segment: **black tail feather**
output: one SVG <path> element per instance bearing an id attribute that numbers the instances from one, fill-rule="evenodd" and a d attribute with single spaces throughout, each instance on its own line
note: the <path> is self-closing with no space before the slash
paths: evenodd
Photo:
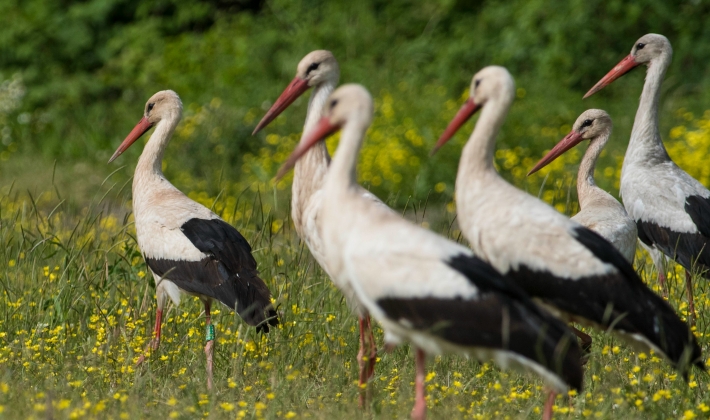
<path id="1" fill-rule="evenodd" d="M 582 352 L 575 337 L 566 325 L 532 302 L 525 291 L 514 282 L 503 276 L 486 262 L 473 255 L 457 255 L 447 262 L 449 266 L 463 274 L 481 293 L 474 301 L 458 300 L 420 300 L 409 305 L 425 306 L 422 313 L 430 313 L 429 318 L 417 320 L 425 328 L 427 323 L 449 323 L 451 326 L 442 330 L 443 337 L 455 343 L 466 345 L 475 345 L 511 351 L 535 363 L 554 373 L 572 388 L 581 390 L 583 378 L 581 363 Z M 436 306 L 442 303 L 447 306 L 436 311 Z M 417 311 L 410 311 L 410 317 L 416 318 Z M 435 306 L 428 310 L 426 306 Z"/>
<path id="2" fill-rule="evenodd" d="M 681 320 L 667 302 L 650 290 L 640 279 L 629 262 L 610 244 L 599 235 L 588 229 L 579 227 L 575 229 L 576 239 L 594 253 L 599 259 L 616 267 L 617 271 L 606 274 L 573 279 L 559 278 L 548 272 L 535 271 L 520 265 L 517 270 L 511 270 L 507 275 L 516 281 L 530 295 L 540 298 L 563 311 L 576 317 L 590 321 L 605 328 L 611 328 L 627 334 L 640 335 L 655 347 L 686 377 L 691 364 L 705 369 L 700 347 L 686 323 Z"/>

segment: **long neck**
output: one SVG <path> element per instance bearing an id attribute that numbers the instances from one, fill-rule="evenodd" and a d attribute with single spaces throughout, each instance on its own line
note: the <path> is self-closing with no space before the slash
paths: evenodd
<path id="1" fill-rule="evenodd" d="M 363 124 L 361 120 L 357 118 L 351 118 L 342 129 L 341 136 L 337 152 L 330 166 L 325 188 L 329 190 L 344 191 L 349 189 L 357 185 L 356 172 L 356 167 L 358 155 L 367 129 L 367 124 Z"/>
<path id="2" fill-rule="evenodd" d="M 479 119 L 470 138 L 463 149 L 458 172 L 457 179 L 464 179 L 462 180 L 474 179 L 477 173 L 496 173 L 493 162 L 496 138 L 513 100 L 508 98 L 504 95 L 500 95 L 499 97 L 490 99 L 484 106 Z"/>
<path id="3" fill-rule="evenodd" d="M 325 141 L 319 141 L 297 162 L 294 168 L 294 177 L 292 187 L 292 215 L 297 231 L 301 233 L 301 225 L 304 221 L 303 214 L 308 206 L 311 197 L 322 188 L 330 162 L 330 158 Z M 324 104 L 337 83 L 336 81 L 322 83 L 316 86 L 309 101 L 308 110 L 303 132 L 304 135 L 312 129 L 322 117 Z"/>
<path id="4" fill-rule="evenodd" d="M 306 118 L 303 131 L 306 132 L 312 128 L 320 119 L 323 113 L 323 106 L 334 89 L 338 81 L 332 81 L 330 80 L 317 85 L 314 89 L 309 100 Z"/>
<path id="5" fill-rule="evenodd" d="M 321 141 L 310 149 L 297 163 L 295 169 L 295 177 L 298 179 L 306 179 L 320 182 L 330 161 L 330 157 L 328 153 L 325 141 Z M 327 99 L 334 89 L 337 82 L 329 81 L 316 86 L 309 100 L 308 109 L 303 131 L 304 134 L 314 127 L 321 118 L 323 107 Z M 320 170 L 324 173 L 318 176 L 314 172 Z"/>
<path id="6" fill-rule="evenodd" d="M 665 73 L 671 61 L 671 54 L 665 52 L 650 62 L 647 72 L 646 79 L 632 130 L 627 156 L 632 160 L 638 158 L 646 160 L 653 159 L 661 161 L 666 161 L 670 159 L 662 142 L 658 126 L 658 109 L 661 86 Z"/>
<path id="7" fill-rule="evenodd" d="M 174 117 L 162 119 L 157 125 L 154 131 L 146 145 L 139 159 L 135 173 L 134 186 L 137 179 L 148 177 L 163 177 L 162 168 L 162 162 L 164 151 L 172 136 L 173 132 L 179 121 L 179 115 Z"/>
<path id="8" fill-rule="evenodd" d="M 611 134 L 611 130 L 607 130 L 596 137 L 592 139 L 583 157 L 578 170 L 577 183 L 578 199 L 580 204 L 580 208 L 584 208 L 588 201 L 591 197 L 593 190 L 598 189 L 594 180 L 594 173 L 597 160 L 601 153 Z"/>

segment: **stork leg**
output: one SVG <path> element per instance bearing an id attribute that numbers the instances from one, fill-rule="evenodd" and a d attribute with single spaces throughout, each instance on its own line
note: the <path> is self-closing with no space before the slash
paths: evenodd
<path id="1" fill-rule="evenodd" d="M 149 350 L 156 351 L 158 348 L 160 343 L 161 333 L 162 309 L 158 309 L 156 313 L 156 320 L 153 333 L 153 337 L 149 343 L 146 347 L 143 354 L 141 355 L 136 363 L 136 367 L 137 366 L 143 363 Z"/>
<path id="2" fill-rule="evenodd" d="M 157 301 L 158 303 L 158 307 L 156 313 L 156 319 L 151 341 L 149 343 L 146 347 L 136 363 L 136 366 L 140 365 L 144 362 L 146 358 L 146 354 L 149 354 L 149 349 L 154 352 L 159 348 L 161 337 L 161 328 L 163 311 L 164 297 L 158 290 L 158 297 Z"/>
<path id="3" fill-rule="evenodd" d="M 426 407 L 425 384 L 426 371 L 425 364 L 425 355 L 424 351 L 420 349 L 416 349 L 415 363 L 416 365 L 415 390 L 415 402 L 411 414 L 412 420 L 426 420 L 426 413 L 427 405 Z"/>
<path id="4" fill-rule="evenodd" d="M 543 410 L 542 420 L 551 420 L 552 418 L 554 402 L 556 397 L 556 391 L 549 390 L 547 398 Z"/>
<path id="5" fill-rule="evenodd" d="M 213 350 L 215 335 L 214 327 L 211 323 L 211 318 L 210 314 L 211 302 L 210 300 L 205 300 L 204 303 L 206 318 L 206 345 L 204 349 L 206 356 L 207 384 L 208 390 L 211 390 L 213 386 Z"/>
<path id="6" fill-rule="evenodd" d="M 152 351 L 156 351 L 159 347 L 160 342 L 161 338 L 161 332 L 162 316 L 163 312 L 161 308 L 156 311 L 156 319 L 154 328 L 153 337 L 150 344 Z"/>
<path id="7" fill-rule="evenodd" d="M 366 406 L 367 400 L 366 388 L 369 377 L 368 373 L 369 363 L 369 357 L 364 355 L 366 347 L 369 347 L 369 338 L 370 334 L 369 329 L 369 315 L 358 317 L 359 329 L 359 350 L 357 355 L 357 359 L 359 368 L 359 379 L 358 383 L 359 389 L 359 405 L 362 409 Z"/>
<path id="8" fill-rule="evenodd" d="M 688 301 L 690 316 L 690 328 L 694 327 L 696 324 L 696 313 L 694 303 L 691 276 L 690 272 L 686 268 L 685 273 L 685 282 L 686 290 L 688 297 Z"/>

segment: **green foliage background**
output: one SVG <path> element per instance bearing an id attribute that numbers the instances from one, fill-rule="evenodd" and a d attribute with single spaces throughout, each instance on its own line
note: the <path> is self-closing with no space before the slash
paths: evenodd
<path id="1" fill-rule="evenodd" d="M 197 129 L 188 141 L 173 145 L 167 156 L 176 168 L 207 179 L 238 177 L 242 154 L 264 147 L 264 135 L 250 137 L 254 123 L 246 124 L 244 117 L 259 118 L 294 74 L 296 62 L 311 49 L 331 49 L 342 63 L 342 82 L 361 82 L 377 96 L 391 91 L 399 119 L 410 118 L 424 139 L 424 145 L 411 151 L 422 159 L 422 166 L 401 185 L 404 195 L 422 196 L 437 182 L 453 183 L 459 150 L 447 147 L 433 160 L 426 154 L 454 111 L 442 108 L 445 98 L 457 100 L 466 89 L 474 72 L 488 64 L 506 65 L 526 94 L 515 105 L 498 143 L 500 148 L 522 146 L 535 158 L 557 138 L 540 136 L 540 128 L 571 124 L 579 113 L 590 106 L 608 109 L 616 123 L 616 139 L 610 146 L 609 160 L 623 154 L 641 87 L 642 70 L 585 102 L 580 99 L 584 92 L 629 51 L 635 39 L 650 31 L 667 35 L 675 48 L 674 62 L 664 86 L 664 129 L 673 125 L 672 112 L 679 107 L 701 111 L 710 59 L 710 29 L 706 24 L 709 2 L 652 0 L 632 2 L 591 0 L 543 1 L 362 0 L 354 3 L 305 0 L 96 0 L 76 1 L 6 0 L 0 3 L 0 75 L 7 80 L 18 74 L 26 90 L 20 106 L 2 117 L 11 134 L 0 147 L 47 162 L 85 162 L 106 175 L 111 169 L 101 167 L 140 115 L 144 101 L 156 91 L 169 88 L 179 92 L 188 110 L 195 110 L 217 97 L 222 105 L 206 126 Z M 301 100 L 297 111 L 291 110 L 267 131 L 284 135 L 301 131 L 306 100 Z M 132 162 L 141 151 L 138 146 L 129 152 L 125 162 Z M 444 97 L 431 95 L 430 86 L 444 87 Z M 389 195 L 385 184 L 377 193 Z M 220 135 L 209 135 L 216 125 Z M 132 164 L 123 173 L 130 177 Z"/>

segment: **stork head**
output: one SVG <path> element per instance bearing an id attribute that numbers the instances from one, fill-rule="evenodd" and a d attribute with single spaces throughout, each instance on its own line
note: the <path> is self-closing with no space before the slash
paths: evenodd
<path id="1" fill-rule="evenodd" d="M 459 130 L 461 126 L 477 112 L 482 107 L 490 101 L 504 101 L 509 104 L 514 100 L 515 92 L 515 84 L 513 79 L 509 72 L 504 67 L 498 66 L 489 66 L 484 68 L 474 75 L 471 84 L 469 98 L 463 105 L 437 142 L 431 153 L 432 155 L 449 140 Z"/>
<path id="2" fill-rule="evenodd" d="M 110 159 L 109 164 L 118 157 L 146 132 L 152 127 L 164 119 L 179 120 L 182 112 L 182 103 L 177 93 L 171 90 L 166 90 L 155 93 L 146 103 L 143 117 L 137 124 L 121 144 Z"/>
<path id="3" fill-rule="evenodd" d="M 672 48 L 670 42 L 665 36 L 658 34 L 646 34 L 637 40 L 633 47 L 632 47 L 630 55 L 634 56 L 634 61 L 640 64 L 650 64 L 651 61 L 664 54 L 672 53 Z"/>
<path id="4" fill-rule="evenodd" d="M 324 106 L 323 116 L 318 124 L 323 126 L 327 125 L 335 128 L 338 130 L 348 123 L 357 124 L 367 127 L 371 124 L 373 116 L 373 100 L 369 92 L 362 86 L 358 84 L 346 84 L 339 88 L 330 95 Z M 328 132 L 325 136 L 333 133 Z M 317 131 L 313 129 L 312 134 Z"/>
<path id="5" fill-rule="evenodd" d="M 330 51 L 324 50 L 317 50 L 309 53 L 298 63 L 296 75 L 255 128 L 252 134 L 255 134 L 271 122 L 293 102 L 311 87 L 330 82 L 336 85 L 340 74 L 338 62 Z"/>
<path id="6" fill-rule="evenodd" d="M 613 125 L 611 118 L 606 111 L 599 109 L 589 109 L 582 113 L 575 122 L 571 131 L 579 134 L 583 140 L 590 140 L 608 132 L 612 129 Z"/>
<path id="7" fill-rule="evenodd" d="M 629 55 L 623 59 L 585 94 L 584 98 L 587 98 L 638 66 L 642 64 L 649 66 L 658 58 L 664 55 L 672 55 L 672 48 L 670 42 L 665 36 L 658 34 L 646 34 L 637 40 L 634 44 Z"/>
<path id="8" fill-rule="evenodd" d="M 333 54 L 329 51 L 325 50 L 317 50 L 309 53 L 298 63 L 296 76 L 306 82 L 310 88 L 323 83 L 330 82 L 337 83 L 340 75 L 339 65 Z"/>
<path id="9" fill-rule="evenodd" d="M 489 100 L 501 98 L 507 99 L 512 102 L 514 96 L 515 84 L 512 77 L 505 67 L 497 66 L 489 66 L 484 68 L 474 75 L 470 87 L 470 99 L 481 107 L 485 105 Z"/>
<path id="10" fill-rule="evenodd" d="M 330 135 L 338 131 L 347 125 L 355 125 L 365 131 L 372 121 L 373 115 L 373 101 L 371 95 L 363 86 L 356 84 L 346 84 L 335 90 L 329 97 L 324 106 L 323 117 L 310 131 L 304 134 L 299 144 L 279 170 L 276 178 L 279 179 L 285 175 L 306 152 L 318 142 L 325 139 Z"/>
<path id="11" fill-rule="evenodd" d="M 595 139 L 604 134 L 608 134 L 612 128 L 612 121 L 609 115 L 606 111 L 599 109 L 589 109 L 581 114 L 575 122 L 571 131 L 528 172 L 528 176 L 538 171 L 553 161 L 568 150 L 585 140 Z"/>

